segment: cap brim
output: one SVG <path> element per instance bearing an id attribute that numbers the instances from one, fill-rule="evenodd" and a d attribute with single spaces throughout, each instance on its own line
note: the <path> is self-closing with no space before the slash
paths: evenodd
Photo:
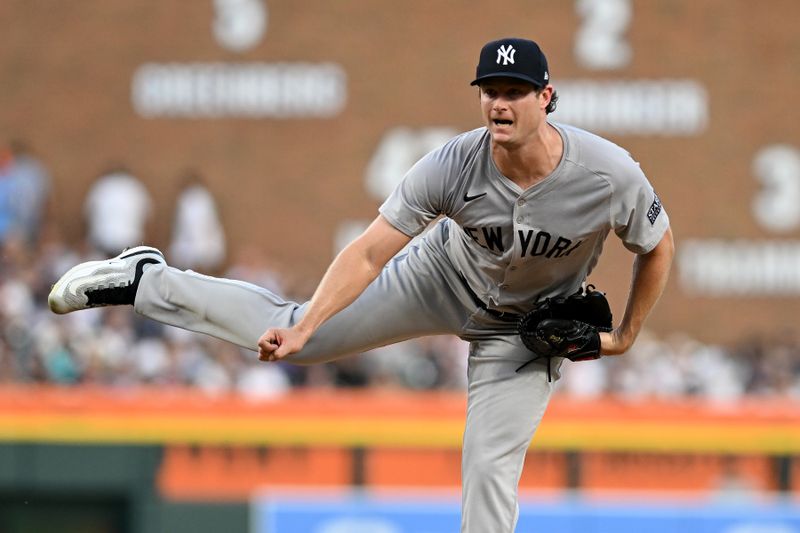
<path id="1" fill-rule="evenodd" d="M 477 78 L 470 83 L 471 86 L 477 85 L 486 80 L 496 78 L 511 78 L 525 81 L 532 84 L 537 87 L 542 88 L 547 84 L 543 85 L 539 82 L 523 74 L 508 72 L 496 72 L 494 73 L 486 74 Z"/>

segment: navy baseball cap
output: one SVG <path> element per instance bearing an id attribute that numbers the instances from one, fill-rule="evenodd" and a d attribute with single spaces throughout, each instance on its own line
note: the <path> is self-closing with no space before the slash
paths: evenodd
<path id="1" fill-rule="evenodd" d="M 516 38 L 505 38 L 487 43 L 482 49 L 476 71 L 476 78 L 470 85 L 477 85 L 486 79 L 498 77 L 511 77 L 529 82 L 540 88 L 545 87 L 549 81 L 549 74 L 547 60 L 537 43 L 531 40 Z"/>

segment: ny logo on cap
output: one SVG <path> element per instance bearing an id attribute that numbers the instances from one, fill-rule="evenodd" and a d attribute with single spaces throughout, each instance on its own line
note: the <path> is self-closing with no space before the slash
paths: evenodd
<path id="1" fill-rule="evenodd" d="M 503 61 L 502 65 L 514 64 L 514 56 L 516 51 L 511 44 L 505 46 L 501 45 L 497 51 L 497 58 L 496 63 L 499 64 Z"/>

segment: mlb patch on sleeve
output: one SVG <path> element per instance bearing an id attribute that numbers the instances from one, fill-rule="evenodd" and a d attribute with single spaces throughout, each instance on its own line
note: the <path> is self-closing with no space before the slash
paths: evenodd
<path id="1" fill-rule="evenodd" d="M 654 224 L 662 209 L 661 203 L 657 195 L 655 195 L 655 198 L 648 211 L 647 216 L 652 226 Z"/>

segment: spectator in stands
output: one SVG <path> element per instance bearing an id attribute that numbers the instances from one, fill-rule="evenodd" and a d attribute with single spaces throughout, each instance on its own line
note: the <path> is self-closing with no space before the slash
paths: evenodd
<path id="1" fill-rule="evenodd" d="M 118 166 L 100 175 L 89 191 L 84 203 L 84 211 L 88 225 L 88 238 L 91 245 L 99 252 L 105 255 L 117 254 L 125 248 L 135 246 L 144 242 L 147 223 L 153 211 L 151 198 L 143 183 L 123 167 Z"/>
<path id="2" fill-rule="evenodd" d="M 200 174 L 194 171 L 188 171 L 183 178 L 180 192 L 176 202 L 172 232 L 172 239 L 169 249 L 171 259 L 177 268 L 215 272 L 221 265 L 225 258 L 226 247 L 224 231 L 215 200 Z"/>
<path id="3" fill-rule="evenodd" d="M 20 233 L 28 244 L 33 244 L 38 239 L 43 220 L 45 216 L 51 181 L 50 175 L 43 164 L 32 152 L 26 143 L 20 140 L 12 140 L 9 145 L 12 158 L 9 171 L 12 184 L 14 200 L 12 204 L 14 230 Z"/>

